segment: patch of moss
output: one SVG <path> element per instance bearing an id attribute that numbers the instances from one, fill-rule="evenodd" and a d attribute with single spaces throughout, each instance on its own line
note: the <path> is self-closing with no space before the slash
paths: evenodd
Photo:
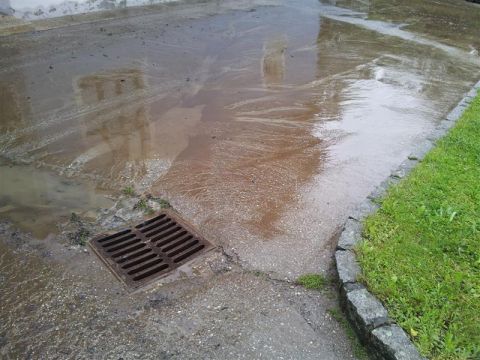
<path id="1" fill-rule="evenodd" d="M 136 195 L 134 188 L 132 186 L 129 186 L 125 187 L 122 191 L 123 194 L 127 196 L 135 196 L 135 193 Z"/>
<path id="2" fill-rule="evenodd" d="M 328 283 L 327 279 L 322 275 L 320 274 L 307 274 L 300 276 L 297 280 L 297 284 L 301 285 L 307 289 L 320 290 L 324 289 Z"/>

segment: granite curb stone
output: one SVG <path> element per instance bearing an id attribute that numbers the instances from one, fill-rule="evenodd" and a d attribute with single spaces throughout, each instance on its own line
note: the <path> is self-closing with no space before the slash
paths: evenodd
<path id="1" fill-rule="evenodd" d="M 344 229 L 341 234 L 337 246 L 337 250 L 349 250 L 353 249 L 356 244 L 361 240 L 361 235 L 362 227 L 360 222 L 354 219 L 348 219 L 345 224 Z"/>
<path id="2" fill-rule="evenodd" d="M 379 209 L 379 205 L 375 203 L 370 199 L 366 198 L 359 206 L 355 208 L 355 209 L 349 217 L 349 219 L 353 219 L 359 221 L 363 220 L 363 218 Z"/>
<path id="3" fill-rule="evenodd" d="M 372 332 L 372 342 L 376 343 L 381 350 L 381 353 L 379 358 L 391 360 L 420 360 L 424 359 L 418 352 L 404 331 L 399 326 L 392 324 L 394 325 L 387 325 L 376 328 Z"/>
<path id="4" fill-rule="evenodd" d="M 421 161 L 430 150 L 432 149 L 434 145 L 430 140 L 426 140 L 418 145 L 416 147 L 412 153 L 408 156 L 408 159 L 413 160 Z"/>
<path id="5" fill-rule="evenodd" d="M 396 170 L 392 172 L 391 177 L 392 177 L 396 179 L 401 179 L 403 178 L 411 172 L 414 167 L 418 164 L 418 161 L 413 159 L 408 159 L 404 160 Z"/>
<path id="6" fill-rule="evenodd" d="M 335 254 L 335 258 L 337 266 L 337 270 L 338 276 L 342 284 L 348 283 L 352 283 L 356 282 L 361 272 L 358 262 L 356 261 L 356 257 L 353 251 L 347 250 L 337 250 Z"/>
<path id="7" fill-rule="evenodd" d="M 389 322 L 387 311 L 378 299 L 365 289 L 356 289 L 358 290 L 353 290 L 347 293 L 347 311 L 350 315 L 350 318 L 353 319 L 357 329 L 361 330 L 361 333 L 367 334 L 374 329 Z"/>
<path id="8" fill-rule="evenodd" d="M 367 197 L 367 199 L 374 201 L 378 200 L 384 197 L 388 189 L 394 182 L 394 180 L 390 177 L 388 177 L 388 178 L 381 182 Z"/>

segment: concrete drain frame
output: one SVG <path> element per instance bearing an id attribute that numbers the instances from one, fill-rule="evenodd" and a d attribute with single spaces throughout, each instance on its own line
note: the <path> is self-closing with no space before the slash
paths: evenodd
<path id="1" fill-rule="evenodd" d="M 129 290 L 134 291 L 139 289 L 170 274 L 176 269 L 214 248 L 214 246 L 204 238 L 187 222 L 171 210 L 162 210 L 152 218 L 130 228 L 119 231 L 112 234 L 99 234 L 88 242 L 89 246 L 108 268 Z"/>

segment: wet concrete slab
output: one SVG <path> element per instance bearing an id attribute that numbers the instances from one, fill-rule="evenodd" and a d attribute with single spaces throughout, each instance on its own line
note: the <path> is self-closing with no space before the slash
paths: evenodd
<path id="1" fill-rule="evenodd" d="M 246 272 L 220 255 L 212 254 L 208 260 L 192 267 L 196 276 L 186 275 L 186 270 L 174 280 L 140 293 L 129 293 L 117 282 L 112 282 L 112 275 L 105 270 L 98 259 L 82 251 L 76 251 L 59 246 L 55 238 L 38 242 L 1 223 L 0 230 L 4 241 L 0 242 L 0 280 L 2 287 L 0 294 L 0 308 L 2 319 L 0 330 L 0 356 L 7 358 L 59 358 L 119 359 L 156 359 L 161 358 L 184 359 L 213 358 L 272 358 L 339 359 L 354 358 L 351 346 L 341 325 L 332 318 L 329 310 L 337 308 L 335 296 L 330 296 L 286 283 L 271 280 L 263 274 Z M 327 294 L 333 294 L 334 288 L 326 288 Z"/>
<path id="2" fill-rule="evenodd" d="M 59 243 L 63 240 L 55 224 L 72 213 L 99 213 L 95 229 L 118 226 L 121 222 L 108 220 L 119 210 L 111 204 L 121 196 L 121 189 L 129 186 L 165 199 L 222 251 L 216 255 L 240 267 L 232 275 L 211 270 L 188 273 L 186 291 L 191 302 L 172 300 L 176 311 L 184 312 L 190 307 L 200 311 L 202 297 L 214 300 L 232 284 L 240 299 L 255 308 L 258 300 L 247 300 L 249 289 L 258 294 L 266 286 L 272 300 L 283 288 L 288 294 L 279 297 L 289 304 L 284 324 L 292 321 L 305 339 L 289 349 L 281 347 L 287 333 L 280 331 L 273 312 L 263 324 L 256 315 L 238 319 L 230 338 L 227 329 L 230 323 L 214 316 L 219 325 L 211 332 L 215 338 L 222 331 L 221 347 L 206 348 L 193 334 L 207 332 L 206 313 L 199 317 L 196 330 L 185 335 L 185 328 L 177 324 L 172 311 L 169 325 L 150 324 L 151 334 L 175 328 L 175 340 L 186 337 L 175 356 L 207 354 L 218 359 L 230 352 L 253 351 L 262 331 L 270 335 L 261 341 L 277 348 L 279 353 L 306 358 L 318 358 L 316 341 L 326 341 L 324 358 L 347 358 L 353 355 L 345 335 L 330 336 L 337 327 L 333 319 L 316 319 L 313 326 L 305 326 L 296 305 L 285 300 L 298 290 L 271 279 L 291 281 L 304 272 L 329 273 L 337 234 L 348 213 L 411 152 L 415 144 L 424 138 L 480 76 L 480 58 L 475 53 L 478 29 L 472 5 L 443 1 L 426 16 L 423 3 L 411 1 L 408 15 L 402 7 L 394 12 L 387 3 L 340 2 L 336 5 L 307 0 L 282 2 L 206 2 L 135 11 L 135 15 L 94 18 L 59 27 L 59 21 L 42 25 L 47 30 L 0 37 L 0 153 L 4 161 L 0 191 L 0 216 L 36 237 Z M 91 275 L 60 285 L 68 294 L 73 283 L 98 295 L 100 287 L 92 290 L 89 283 L 99 281 L 107 303 L 116 290 L 129 301 L 98 267 Z M 462 36 L 431 27 L 421 28 L 419 24 L 444 15 L 451 7 L 453 16 L 444 20 L 462 26 Z M 75 255 L 67 270 L 78 275 L 95 259 L 75 247 L 66 247 Z M 119 306 L 137 328 L 145 325 L 145 316 L 124 305 Z M 319 301 L 322 313 L 333 303 L 324 296 L 309 294 L 308 307 Z M 258 330 L 236 342 L 232 334 L 250 325 Z M 2 292 L 8 304 L 16 292 L 14 280 Z M 6 351 L 14 355 L 22 332 L 20 328 Z M 7 265 L 22 258 L 22 249 L 8 252 Z M 174 281 L 167 286 L 176 294 L 182 293 L 182 282 Z M 59 260 L 59 256 L 39 260 L 46 269 Z M 138 296 L 142 303 L 162 287 Z M 97 351 L 117 355 L 127 350 L 102 349 Z M 45 344 L 33 351 L 54 351 Z M 41 287 L 56 281 L 47 275 Z M 111 317 L 114 307 L 106 305 L 104 311 Z M 64 196 L 56 196 L 57 187 L 66 192 Z M 260 280 L 253 273 L 269 274 Z M 121 342 L 125 335 L 116 335 L 116 341 Z M 79 336 L 75 341 L 92 343 Z M 13 314 L 5 324 L 12 324 Z"/>

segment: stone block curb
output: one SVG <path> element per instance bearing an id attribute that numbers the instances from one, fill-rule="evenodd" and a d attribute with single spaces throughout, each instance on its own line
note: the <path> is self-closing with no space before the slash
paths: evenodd
<path id="1" fill-rule="evenodd" d="M 347 250 L 337 250 L 335 254 L 335 258 L 337 266 L 337 271 L 341 284 L 350 283 L 358 282 L 357 281 L 361 272 L 358 262 L 356 261 L 356 257 L 353 251 Z"/>
<path id="2" fill-rule="evenodd" d="M 366 216 L 378 210 L 379 206 L 378 204 L 374 203 L 371 199 L 367 198 L 352 212 L 352 213 L 349 217 L 349 219 L 351 219 L 359 221 L 363 220 Z"/>
<path id="3" fill-rule="evenodd" d="M 367 334 L 378 327 L 389 323 L 388 313 L 382 304 L 378 299 L 365 289 L 358 289 L 347 292 L 346 309 L 350 319 L 352 319 L 355 324 L 355 328 L 359 329 L 361 334 Z"/>
<path id="4" fill-rule="evenodd" d="M 386 325 L 377 328 L 372 331 L 372 340 L 381 350 L 381 358 L 392 360 L 419 360 L 424 359 L 418 352 L 404 331 L 398 325 Z"/>
<path id="5" fill-rule="evenodd" d="M 343 230 L 340 236 L 337 246 L 337 250 L 352 250 L 357 243 L 361 240 L 361 224 L 359 221 L 350 218 L 346 222 Z"/>
<path id="6" fill-rule="evenodd" d="M 340 235 L 335 254 L 337 275 L 340 283 L 340 302 L 349 321 L 359 337 L 369 350 L 371 355 L 376 359 L 391 360 L 424 360 L 404 330 L 390 320 L 386 309 L 380 301 L 366 289 L 364 285 L 359 282 L 361 270 L 354 251 L 355 246 L 362 240 L 362 220 L 379 209 L 379 203 L 390 187 L 406 177 L 434 146 L 436 141 L 447 133 L 467 108 L 480 89 L 480 80 L 473 87 L 458 104 L 437 126 L 424 142 L 420 143 L 404 162 L 371 193 L 349 216 Z"/>

